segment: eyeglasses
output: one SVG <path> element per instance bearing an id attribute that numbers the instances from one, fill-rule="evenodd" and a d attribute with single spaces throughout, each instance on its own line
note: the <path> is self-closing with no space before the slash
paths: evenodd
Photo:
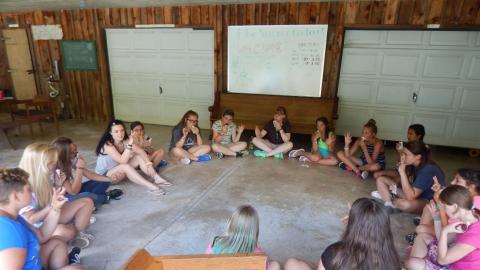
<path id="1" fill-rule="evenodd" d="M 198 123 L 198 120 L 188 119 L 186 120 L 193 123 Z"/>

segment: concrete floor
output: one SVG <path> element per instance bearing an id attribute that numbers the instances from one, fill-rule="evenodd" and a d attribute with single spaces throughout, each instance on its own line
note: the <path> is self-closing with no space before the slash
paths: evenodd
<path id="1" fill-rule="evenodd" d="M 297 257 L 317 263 L 325 247 L 339 238 L 344 226 L 338 220 L 347 213 L 347 202 L 351 202 L 360 197 L 367 196 L 376 187 L 373 180 L 360 181 L 351 174 L 334 167 L 311 166 L 307 169 L 295 160 L 255 159 L 249 156 L 242 159 L 226 158 L 205 163 L 193 163 L 188 166 L 170 163 L 160 174 L 175 184 L 164 197 L 158 198 L 146 193 L 145 189 L 124 180 L 119 186 L 127 193 L 122 199 L 103 206 L 96 214 L 98 221 L 87 229 L 96 237 L 91 246 L 81 252 L 82 262 L 92 269 L 118 269 L 135 250 L 144 247 L 154 255 L 189 254 L 202 254 L 213 237 L 223 233 L 228 218 L 237 206 L 248 203 L 256 207 L 260 216 L 260 245 L 272 259 L 283 262 L 289 257 Z M 68 120 L 61 122 L 61 135 L 71 137 L 77 144 L 89 167 L 93 169 L 96 161 L 94 148 L 106 124 Z M 458 167 L 480 168 L 480 159 L 468 158 L 466 149 L 432 147 L 433 157 L 445 172 L 450 180 Z M 34 141 L 28 135 L 25 127 L 18 137 L 9 135 L 18 150 L 0 150 L 0 167 L 12 167 L 17 165 L 25 146 Z M 392 218 L 392 227 L 396 240 L 398 252 L 402 257 L 406 256 L 404 235 L 414 230 L 410 214 L 394 214 Z M 154 145 L 168 149 L 171 127 L 147 125 L 147 133 L 154 138 Z M 52 124 L 46 124 L 47 134 L 40 137 L 38 129 L 34 130 L 38 136 L 35 141 L 49 142 L 56 136 Z M 391 146 L 387 151 L 387 164 L 392 165 L 397 158 Z M 208 138 L 208 131 L 204 131 L 204 138 Z"/>

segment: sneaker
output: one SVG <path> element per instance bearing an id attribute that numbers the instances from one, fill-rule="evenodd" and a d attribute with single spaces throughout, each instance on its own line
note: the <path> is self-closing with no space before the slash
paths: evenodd
<path id="1" fill-rule="evenodd" d="M 309 159 L 305 156 L 300 156 L 299 159 L 300 162 L 307 162 L 308 160 Z"/>
<path id="2" fill-rule="evenodd" d="M 122 190 L 120 189 L 113 189 L 111 190 L 106 192 L 107 197 L 107 201 L 111 200 L 112 199 L 116 200 L 120 200 L 122 195 L 124 194 Z"/>
<path id="3" fill-rule="evenodd" d="M 210 155 L 208 154 L 203 154 L 205 155 L 201 155 L 199 156 L 197 161 L 200 162 L 204 162 L 208 161 L 212 159 Z"/>
<path id="4" fill-rule="evenodd" d="M 161 160 L 159 164 L 156 166 L 155 171 L 158 173 L 162 167 L 164 167 L 169 163 L 165 160 Z"/>
<path id="5" fill-rule="evenodd" d="M 182 158 L 180 161 L 185 165 L 186 165 L 190 164 L 191 160 L 185 157 L 186 158 Z"/>
<path id="6" fill-rule="evenodd" d="M 364 180 L 368 178 L 369 174 L 369 172 L 367 171 L 362 171 L 360 175 L 360 177 Z"/>
<path id="7" fill-rule="evenodd" d="M 220 152 L 215 152 L 216 158 L 218 159 L 222 159 L 224 156 L 224 154 Z"/>
<path id="8" fill-rule="evenodd" d="M 96 217 L 92 215 L 90 218 L 89 223 L 90 225 L 94 224 L 97 220 L 97 218 Z"/>
<path id="9" fill-rule="evenodd" d="M 384 201 L 380 194 L 378 190 L 373 191 L 371 192 L 371 196 L 373 199 L 381 202 L 384 203 Z"/>
<path id="10" fill-rule="evenodd" d="M 68 255 L 69 264 L 80 264 L 80 255 L 81 249 L 78 247 L 73 247 L 69 254 Z"/>
<path id="11" fill-rule="evenodd" d="M 243 150 L 239 152 L 237 152 L 237 157 L 244 157 L 249 155 L 249 151 L 247 150 Z"/>
<path id="12" fill-rule="evenodd" d="M 277 153 L 279 154 L 275 154 L 274 157 L 274 158 L 283 160 L 284 158 L 283 153 Z"/>
<path id="13" fill-rule="evenodd" d="M 289 158 L 296 158 L 298 156 L 299 152 L 303 151 L 303 152 L 306 150 L 302 149 L 298 149 L 296 150 L 291 150 L 288 155 Z"/>
<path id="14" fill-rule="evenodd" d="M 413 223 L 416 227 L 417 226 L 419 225 L 421 221 L 421 217 L 417 216 L 418 217 L 414 217 L 413 219 Z"/>
<path id="15" fill-rule="evenodd" d="M 343 162 L 339 162 L 337 166 L 341 169 L 344 170 L 346 170 L 347 167 L 345 163 Z"/>
<path id="16" fill-rule="evenodd" d="M 413 245 L 415 239 L 417 235 L 417 233 L 415 232 L 408 234 L 405 236 L 405 239 L 409 245 Z"/>
<path id="17" fill-rule="evenodd" d="M 68 243 L 72 246 L 80 248 L 78 249 L 83 249 L 88 247 L 90 243 L 90 240 L 86 237 L 79 234 Z"/>
<path id="18" fill-rule="evenodd" d="M 266 152 L 262 150 L 255 150 L 254 152 L 254 156 L 257 157 L 265 158 L 266 156 Z"/>
<path id="19" fill-rule="evenodd" d="M 400 212 L 400 210 L 393 205 L 392 202 L 385 202 L 384 206 L 386 207 L 388 214 L 392 214 Z"/>

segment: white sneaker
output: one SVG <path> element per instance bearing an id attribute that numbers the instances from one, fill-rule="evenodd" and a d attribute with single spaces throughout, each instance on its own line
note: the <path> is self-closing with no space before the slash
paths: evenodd
<path id="1" fill-rule="evenodd" d="M 300 162 L 307 162 L 308 160 L 306 156 L 300 156 L 299 159 Z"/>
<path id="2" fill-rule="evenodd" d="M 371 197 L 375 199 L 383 201 L 383 199 L 380 194 L 379 191 L 376 190 L 371 192 Z"/>
<path id="3" fill-rule="evenodd" d="M 369 174 L 369 172 L 367 171 L 362 171 L 361 174 L 361 178 L 364 180 L 368 178 Z"/>
<path id="4" fill-rule="evenodd" d="M 187 158 L 183 158 L 180 160 L 183 164 L 187 165 L 190 164 L 191 160 Z"/>
<path id="5" fill-rule="evenodd" d="M 92 215 L 90 218 L 90 222 L 89 220 L 90 224 L 90 225 L 95 223 L 97 220 L 97 218 L 96 217 Z"/>
<path id="6" fill-rule="evenodd" d="M 299 149 L 295 150 L 291 150 L 288 155 L 290 158 L 295 158 L 297 157 L 299 152 L 304 151 L 306 150 L 303 149 Z"/>

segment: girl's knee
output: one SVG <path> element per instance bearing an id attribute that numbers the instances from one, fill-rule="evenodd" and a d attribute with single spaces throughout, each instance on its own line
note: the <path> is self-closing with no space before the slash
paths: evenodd
<path id="1" fill-rule="evenodd" d="M 340 159 L 344 158 L 345 156 L 344 150 L 343 152 L 342 150 L 337 152 L 337 157 Z"/>
<path id="2" fill-rule="evenodd" d="M 238 141 L 239 148 L 240 146 L 242 150 L 246 148 L 247 147 L 247 143 L 243 141 L 239 142 Z"/>
<path id="3" fill-rule="evenodd" d="M 211 147 L 212 151 L 216 152 L 220 152 L 219 149 L 219 145 L 216 143 L 212 144 Z"/>
<path id="4" fill-rule="evenodd" d="M 284 268 L 285 266 L 285 270 L 296 270 L 298 267 L 299 261 L 297 259 L 293 258 L 289 258 L 285 263 Z"/>
<path id="5" fill-rule="evenodd" d="M 212 149 L 210 145 L 202 145 L 202 148 L 205 152 L 206 150 L 206 153 L 210 152 Z"/>
<path id="6" fill-rule="evenodd" d="M 288 149 L 289 150 L 293 148 L 293 143 L 292 142 L 289 142 L 285 143 L 285 144 Z"/>

